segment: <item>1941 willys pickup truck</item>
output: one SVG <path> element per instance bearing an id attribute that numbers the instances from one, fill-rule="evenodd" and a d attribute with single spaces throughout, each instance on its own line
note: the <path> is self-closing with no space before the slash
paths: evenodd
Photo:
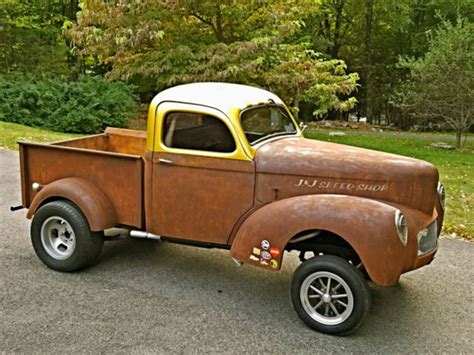
<path id="1" fill-rule="evenodd" d="M 402 274 L 430 263 L 435 255 L 444 213 L 444 187 L 438 182 L 438 170 L 429 163 L 400 156 L 304 138 L 300 127 L 280 98 L 265 90 L 241 85 L 220 83 L 195 83 L 167 89 L 154 98 L 149 108 L 147 132 L 108 128 L 105 133 L 48 145 L 20 142 L 22 207 L 28 208 L 27 217 L 32 218 L 31 239 L 35 252 L 44 264 L 55 270 L 71 272 L 92 264 L 102 251 L 105 230 L 115 227 L 126 228 L 130 237 L 151 238 L 199 246 L 228 249 L 234 261 L 273 271 L 280 271 L 285 251 L 300 251 L 301 264 L 295 271 L 291 286 L 291 300 L 296 313 L 310 328 L 330 334 L 348 334 L 359 326 L 368 312 L 370 297 L 367 280 L 387 286 L 396 284 Z M 306 260 L 306 254 L 315 256 Z"/>

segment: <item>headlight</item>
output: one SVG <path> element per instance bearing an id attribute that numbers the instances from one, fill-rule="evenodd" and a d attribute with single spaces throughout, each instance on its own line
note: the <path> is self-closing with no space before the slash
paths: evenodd
<path id="1" fill-rule="evenodd" d="M 395 215 L 395 223 L 397 230 L 398 235 L 402 245 L 406 246 L 407 244 L 408 234 L 408 230 L 406 221 L 405 217 L 401 211 L 397 209 Z"/>
<path id="2" fill-rule="evenodd" d="M 437 190 L 440 201 L 441 206 L 443 209 L 444 211 L 445 207 L 445 190 L 444 185 L 440 182 L 438 182 L 438 185 Z"/>
<path id="3" fill-rule="evenodd" d="M 417 237 L 418 241 L 418 256 L 426 254 L 432 251 L 436 248 L 437 244 L 437 222 L 435 219 L 430 225 L 419 232 Z"/>

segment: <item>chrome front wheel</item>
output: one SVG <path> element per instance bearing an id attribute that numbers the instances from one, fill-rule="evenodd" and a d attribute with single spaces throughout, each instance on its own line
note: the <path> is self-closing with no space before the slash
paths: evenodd
<path id="1" fill-rule="evenodd" d="M 343 323 L 352 313 L 354 306 L 354 299 L 353 294 L 348 284 L 339 276 L 333 273 L 325 271 L 320 271 L 309 275 L 304 281 L 300 289 L 300 298 L 304 309 L 313 319 L 325 325 L 335 325 Z"/>
<path id="2" fill-rule="evenodd" d="M 328 255 L 315 257 L 302 263 L 295 272 L 291 287 L 291 296 L 293 307 L 298 315 L 310 328 L 324 333 L 344 335 L 352 332 L 358 328 L 364 319 L 368 311 L 370 303 L 370 296 L 367 284 L 361 272 L 346 260 L 339 257 Z"/>

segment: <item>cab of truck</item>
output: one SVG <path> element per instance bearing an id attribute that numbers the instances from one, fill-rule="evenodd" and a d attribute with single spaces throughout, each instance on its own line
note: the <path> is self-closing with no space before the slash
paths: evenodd
<path id="1" fill-rule="evenodd" d="M 229 249 L 231 258 L 239 265 L 246 264 L 272 271 L 280 271 L 285 252 L 298 251 L 302 264 L 295 272 L 291 288 L 292 303 L 299 317 L 311 328 L 331 334 L 344 334 L 354 331 L 365 317 L 371 301 L 366 279 L 385 286 L 396 284 L 402 274 L 430 263 L 434 258 L 444 213 L 444 190 L 435 167 L 423 161 L 380 152 L 304 138 L 301 128 L 279 97 L 263 89 L 228 83 L 193 83 L 168 89 L 158 94 L 150 104 L 146 133 L 109 127 L 104 133 L 48 145 L 20 142 L 22 206 L 28 209 L 27 217 L 32 218 L 31 239 L 37 255 L 49 268 L 61 271 L 75 271 L 95 263 L 103 246 L 103 232 L 116 226 L 127 230 L 129 236 L 156 239 L 204 247 Z"/>
<path id="2" fill-rule="evenodd" d="M 153 153 L 150 166 L 152 170 L 153 190 L 144 195 L 151 197 L 147 217 L 147 230 L 154 234 L 172 236 L 222 245 L 230 245 L 233 230 L 243 215 L 252 209 L 255 204 L 254 194 L 256 179 L 255 154 L 259 147 L 266 142 L 283 137 L 301 137 L 301 131 L 284 104 L 277 96 L 261 89 L 232 84 L 216 84 L 198 83 L 175 87 L 158 94 L 152 102 L 149 111 L 147 133 L 147 151 Z M 167 207 L 173 205 L 173 210 Z"/>

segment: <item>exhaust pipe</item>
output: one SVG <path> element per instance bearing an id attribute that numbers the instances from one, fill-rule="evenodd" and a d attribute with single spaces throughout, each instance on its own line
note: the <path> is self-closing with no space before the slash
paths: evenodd
<path id="1" fill-rule="evenodd" d="M 132 237 L 145 239 L 149 239 L 160 240 L 161 238 L 161 236 L 150 233 L 143 231 L 135 230 L 131 230 L 129 234 L 131 238 Z"/>

